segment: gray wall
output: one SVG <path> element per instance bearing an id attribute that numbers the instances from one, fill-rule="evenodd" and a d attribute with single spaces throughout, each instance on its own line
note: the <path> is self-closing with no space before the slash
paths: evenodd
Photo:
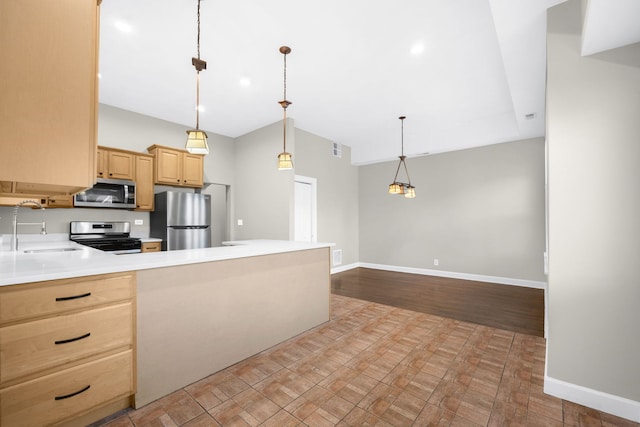
<path id="1" fill-rule="evenodd" d="M 544 140 L 539 138 L 408 159 L 407 166 L 418 196 L 414 200 L 387 193 L 388 186 L 393 180 L 398 161 L 360 167 L 360 262 L 535 281 L 545 281 L 543 255 L 545 248 L 544 175 Z M 434 266 L 434 259 L 438 259 L 440 265 Z"/>
<path id="2" fill-rule="evenodd" d="M 146 153 L 146 148 L 154 144 L 180 148 L 184 147 L 187 127 L 102 104 L 99 105 L 98 145 Z M 132 236 L 147 237 L 149 232 L 149 214 L 145 212 L 137 212 L 115 209 L 46 209 L 47 229 L 49 233 L 69 233 L 69 221 L 99 220 L 114 221 L 130 221 L 132 225 Z M 233 189 L 234 177 L 234 150 L 233 139 L 208 132 L 211 154 L 205 157 L 204 166 L 205 181 L 230 185 Z M 0 207 L 0 234 L 10 234 L 13 212 L 13 207 Z M 27 208 L 21 208 L 19 215 L 20 222 L 40 221 L 40 213 Z M 38 233 L 37 227 L 23 227 L 18 231 L 28 233 Z M 135 219 L 143 219 L 143 225 L 134 225 Z M 173 187 L 158 186 L 156 191 L 166 190 Z"/>
<path id="3" fill-rule="evenodd" d="M 349 147 L 342 146 L 342 158 L 333 157 L 332 152 L 332 141 L 296 128 L 296 143 L 295 174 L 317 179 L 317 225 L 318 231 L 317 240 L 321 242 L 331 242 L 336 244 L 334 249 L 342 249 L 342 266 L 359 262 L 358 238 L 359 220 L 358 194 L 359 188 L 358 167 L 351 165 L 351 151 Z"/>
<path id="4" fill-rule="evenodd" d="M 183 149 L 186 141 L 186 131 L 188 127 L 106 105 L 100 104 L 99 111 L 98 144 L 104 146 L 118 148 L 146 153 L 146 149 L 154 144 Z M 233 186 L 234 180 L 234 139 L 207 131 L 210 155 L 205 156 L 204 165 L 205 182 L 229 185 Z"/>
<path id="5" fill-rule="evenodd" d="M 282 121 L 267 126 L 235 139 L 235 213 L 234 221 L 235 239 L 272 239 L 289 240 L 292 235 L 291 221 L 293 206 L 294 170 L 278 171 L 277 166 L 277 155 L 283 150 L 283 132 Z M 288 119 L 287 124 L 287 151 L 293 154 L 294 166 L 296 162 L 295 151 L 295 137 L 293 119 Z M 242 227 L 236 224 L 240 218 L 243 222 Z"/>
<path id="6" fill-rule="evenodd" d="M 548 126 L 549 238 L 549 323 L 547 375 L 551 379 L 640 402 L 640 336 L 638 330 L 640 323 L 640 236 L 640 43 L 589 57 L 580 57 L 581 2 L 572 0 L 549 10 L 547 113 Z"/>

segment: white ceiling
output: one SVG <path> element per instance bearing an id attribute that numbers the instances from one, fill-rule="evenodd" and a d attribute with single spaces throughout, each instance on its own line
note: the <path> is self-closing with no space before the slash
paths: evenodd
<path id="1" fill-rule="evenodd" d="M 201 74 L 201 129 L 234 138 L 282 119 L 283 59 L 278 47 L 288 45 L 293 50 L 287 57 L 287 97 L 292 103 L 287 112 L 299 128 L 351 147 L 353 164 L 364 164 L 394 159 L 400 152 L 400 115 L 404 115 L 404 150 L 408 157 L 522 139 L 544 135 L 546 9 L 565 0 L 364 0 L 308 2 L 297 0 L 201 0 L 201 56 L 209 65 Z M 196 55 L 196 0 L 107 0 L 101 5 L 100 99 L 102 103 L 192 127 L 195 126 L 196 75 L 190 59 Z M 638 0 L 589 0 L 583 50 L 591 53 L 639 41 Z M 130 25 L 130 33 L 117 30 L 118 21 Z M 424 47 L 422 54 L 410 53 L 415 44 Z M 251 81 L 248 86 L 241 84 L 242 78 Z"/>

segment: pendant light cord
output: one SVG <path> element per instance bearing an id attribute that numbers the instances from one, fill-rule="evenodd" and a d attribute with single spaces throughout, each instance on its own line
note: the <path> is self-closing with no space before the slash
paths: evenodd
<path id="1" fill-rule="evenodd" d="M 196 130 L 199 130 L 199 117 L 200 95 L 200 71 L 206 69 L 206 61 L 200 59 L 200 41 L 201 35 L 200 28 L 201 20 L 200 7 L 202 1 L 198 0 L 197 5 L 197 58 L 192 58 L 192 64 L 195 68 L 197 72 L 197 82 L 196 105 Z"/>
<path id="2" fill-rule="evenodd" d="M 196 65 L 197 75 L 197 84 L 196 107 L 196 130 L 199 130 L 199 116 L 200 94 L 200 71 Z M 197 59 L 200 60 L 200 6 L 201 2 L 198 0 L 197 7 Z"/>
<path id="3" fill-rule="evenodd" d="M 284 57 L 284 62 L 283 85 L 283 99 L 284 101 L 282 105 L 283 107 L 283 151 L 286 152 L 286 124 L 287 118 L 286 114 L 287 104 L 286 99 L 287 101 L 286 92 L 287 87 L 286 80 L 286 59 L 287 55 L 285 52 Z"/>
<path id="4" fill-rule="evenodd" d="M 407 176 L 409 186 L 410 184 L 411 186 L 411 182 L 405 160 L 406 158 L 404 155 L 404 122 L 405 116 L 401 116 L 400 118 L 401 122 L 401 162 L 404 166 L 405 172 Z"/>
<path id="5" fill-rule="evenodd" d="M 404 122 L 405 116 L 400 116 L 399 118 L 401 121 L 401 156 L 399 156 L 400 161 L 398 164 L 396 172 L 394 178 L 394 182 L 398 182 L 397 181 L 398 174 L 401 166 L 403 166 L 407 177 L 409 187 L 411 182 L 405 160 L 406 158 L 404 155 Z"/>
<path id="6" fill-rule="evenodd" d="M 197 58 L 200 59 L 200 0 L 198 0 L 197 7 Z"/>
<path id="7" fill-rule="evenodd" d="M 283 99 L 286 100 L 287 98 L 286 94 L 287 92 L 287 71 L 286 54 L 284 54 L 284 64 L 283 83 Z M 284 108 L 286 109 L 286 105 Z"/>
<path id="8" fill-rule="evenodd" d="M 401 118 L 400 116 L 401 124 L 401 157 L 404 158 L 404 146 L 403 142 L 404 138 L 404 116 L 402 116 Z"/>
<path id="9" fill-rule="evenodd" d="M 286 153 L 286 135 L 287 107 L 292 103 L 287 100 L 287 64 L 286 60 L 287 54 L 291 53 L 291 49 L 287 46 L 283 46 L 278 50 L 283 54 L 284 58 L 283 85 L 283 100 L 279 102 L 283 109 L 283 149 Z"/>

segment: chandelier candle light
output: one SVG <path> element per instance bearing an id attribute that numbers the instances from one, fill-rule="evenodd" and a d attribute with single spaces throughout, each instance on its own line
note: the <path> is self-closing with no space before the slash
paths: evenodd
<path id="1" fill-rule="evenodd" d="M 188 137 L 185 148 L 189 152 L 195 154 L 209 154 L 209 149 L 207 141 L 207 134 L 203 131 L 199 129 L 200 93 L 200 72 L 206 69 L 207 62 L 201 59 L 200 58 L 200 0 L 198 0 L 197 5 L 197 58 L 192 56 L 192 64 L 195 68 L 197 72 L 196 112 L 196 125 L 195 129 L 187 130 Z"/>
<path id="2" fill-rule="evenodd" d="M 398 194 L 403 195 L 407 198 L 416 198 L 415 188 L 411 183 L 408 171 L 405 160 L 407 156 L 404 156 L 403 147 L 403 142 L 404 120 L 407 118 L 404 116 L 400 116 L 399 118 L 401 121 L 401 154 L 399 157 L 400 160 L 396 171 L 393 183 L 389 185 L 388 192 L 390 194 Z M 401 166 L 403 166 L 407 177 L 407 183 L 401 182 L 398 181 L 398 174 L 400 170 Z"/>
<path id="3" fill-rule="evenodd" d="M 291 48 L 287 46 L 283 46 L 278 50 L 284 55 L 284 83 L 283 87 L 284 93 L 283 100 L 279 102 L 283 109 L 284 114 L 283 123 L 283 152 L 278 155 L 278 170 L 291 170 L 293 167 L 291 154 L 286 151 L 286 135 L 287 107 L 292 103 L 286 99 L 286 58 L 287 54 L 291 53 Z"/>

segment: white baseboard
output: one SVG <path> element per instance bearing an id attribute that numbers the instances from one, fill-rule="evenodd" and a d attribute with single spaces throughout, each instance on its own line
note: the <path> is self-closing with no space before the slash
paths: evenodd
<path id="1" fill-rule="evenodd" d="M 636 422 L 640 422 L 640 402 L 635 401 L 595 390 L 556 379 L 545 375 L 544 382 L 544 392 L 550 395 L 607 413 Z"/>
<path id="2" fill-rule="evenodd" d="M 351 264 L 343 265 L 336 267 L 332 267 L 331 270 L 331 274 L 333 274 L 343 272 L 352 269 L 360 267 L 359 263 L 353 263 Z"/>
<path id="3" fill-rule="evenodd" d="M 550 395 L 601 411 L 636 422 L 640 422 L 640 402 L 635 401 L 551 378 L 545 374 L 544 383 L 544 392 Z M 456 273 L 443 271 L 376 264 L 359 262 L 334 268 L 330 272 L 333 274 L 359 267 L 426 275 L 446 277 L 527 287 L 539 289 L 544 289 L 546 294 L 547 282 L 542 282 L 508 278 L 460 273 Z M 547 313 L 545 300 L 545 330 L 547 323 Z"/>
<path id="4" fill-rule="evenodd" d="M 494 283 L 517 286 L 539 289 L 544 291 L 545 304 L 544 305 L 545 310 L 544 317 L 544 336 L 548 338 L 548 294 L 546 282 L 509 278 L 462 273 L 407 267 L 395 266 L 359 262 L 331 269 L 331 274 L 337 273 L 360 267 L 389 271 L 453 278 L 476 281 Z"/>
<path id="5" fill-rule="evenodd" d="M 529 280 L 491 276 L 443 271 L 418 268 L 395 266 L 378 264 L 364 263 L 357 263 L 357 267 L 367 268 L 391 271 L 434 276 L 454 278 L 476 281 L 495 283 L 541 289 L 546 289 L 546 282 L 542 282 Z"/>

